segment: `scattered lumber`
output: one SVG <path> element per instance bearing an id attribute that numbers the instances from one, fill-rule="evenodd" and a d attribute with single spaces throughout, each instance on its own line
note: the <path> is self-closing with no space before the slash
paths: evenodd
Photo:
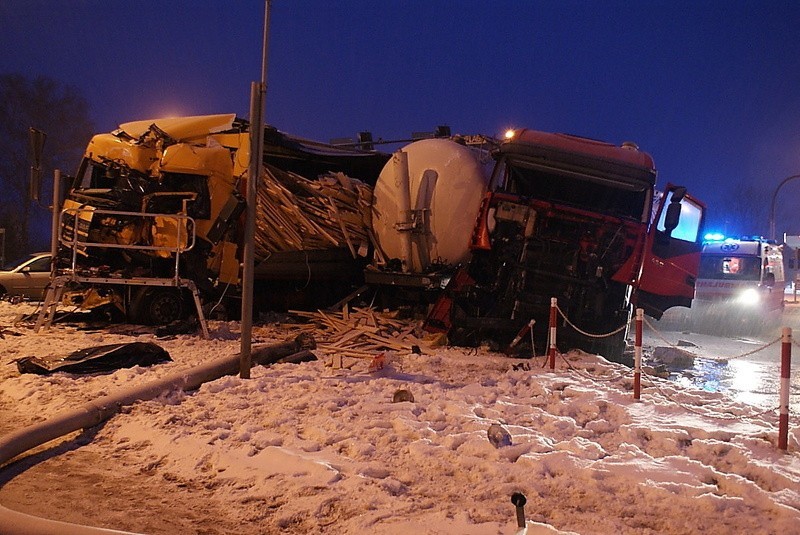
<path id="1" fill-rule="evenodd" d="M 369 244 L 372 238 L 371 223 L 372 188 L 368 185 L 341 173 L 330 173 L 313 180 L 266 164 L 257 191 L 255 253 L 257 258 L 266 258 L 272 253 L 276 252 L 347 247 L 355 258 L 362 244 Z"/>
<path id="2" fill-rule="evenodd" d="M 315 312 L 291 310 L 292 315 L 305 319 L 309 322 L 298 328 L 314 333 L 318 351 L 326 355 L 335 355 L 356 358 L 373 359 L 378 354 L 388 352 L 408 352 L 417 351 L 428 343 L 414 335 L 419 326 L 419 322 L 413 322 L 397 319 L 395 312 L 379 312 L 370 307 L 350 307 L 346 303 L 340 312 L 323 311 L 319 310 Z"/>

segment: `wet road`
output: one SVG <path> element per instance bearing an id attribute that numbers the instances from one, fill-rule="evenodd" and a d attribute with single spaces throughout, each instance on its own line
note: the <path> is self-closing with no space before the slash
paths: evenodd
<path id="1" fill-rule="evenodd" d="M 790 415 L 796 421 L 800 416 L 800 304 L 789 301 L 779 322 L 758 335 L 730 335 L 720 336 L 708 331 L 698 333 L 686 327 L 679 331 L 662 329 L 658 322 L 652 321 L 644 329 L 645 359 L 658 347 L 670 347 L 663 339 L 696 357 L 693 366 L 672 370 L 670 378 L 679 383 L 729 395 L 734 399 L 766 410 L 778 407 L 780 402 L 781 352 L 780 338 L 782 327 L 791 327 L 793 336 L 790 382 Z"/>

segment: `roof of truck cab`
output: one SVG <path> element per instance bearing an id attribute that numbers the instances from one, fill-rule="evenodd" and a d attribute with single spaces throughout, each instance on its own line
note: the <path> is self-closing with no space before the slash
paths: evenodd
<path id="1" fill-rule="evenodd" d="M 265 124 L 264 151 L 264 161 L 287 171 L 291 171 L 313 179 L 327 172 L 343 172 L 352 178 L 357 178 L 373 186 L 385 163 L 390 159 L 390 155 L 377 151 L 367 151 L 352 147 L 341 147 L 296 137 L 282 132 L 271 126 Z M 208 115 L 151 119 L 123 123 L 115 134 L 137 139 L 150 130 L 153 125 L 177 142 L 205 141 L 207 136 L 235 130 L 246 133 L 249 129 L 249 122 L 237 118 L 235 114 Z"/>
<path id="2" fill-rule="evenodd" d="M 224 132 L 233 128 L 233 123 L 236 118 L 236 114 L 219 114 L 214 115 L 193 116 L 151 119 L 128 122 L 120 125 L 120 129 L 133 138 L 137 138 L 145 133 L 154 125 L 175 140 L 180 141 L 204 137 L 214 133 Z"/>
<path id="3" fill-rule="evenodd" d="M 633 177 L 654 184 L 656 172 L 653 159 L 650 154 L 641 150 L 633 143 L 625 143 L 621 146 L 598 140 L 562 133 L 550 133 L 527 129 L 516 131 L 514 137 L 502 143 L 499 149 L 501 154 L 529 159 L 581 167 Z"/>

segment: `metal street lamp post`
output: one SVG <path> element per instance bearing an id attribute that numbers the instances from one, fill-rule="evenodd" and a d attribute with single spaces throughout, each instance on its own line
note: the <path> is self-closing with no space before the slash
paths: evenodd
<path id="1" fill-rule="evenodd" d="M 265 0 L 265 8 L 262 50 L 262 63 L 261 82 L 251 82 L 250 127 L 250 158 L 247 183 L 246 200 L 246 217 L 243 262 L 241 320 L 240 361 L 240 378 L 249 379 L 252 362 L 251 348 L 253 305 L 254 263 L 254 242 L 256 206 L 256 187 L 260 174 L 263 156 L 264 109 L 265 105 L 269 30 L 271 0 Z"/>
<path id="2" fill-rule="evenodd" d="M 775 240 L 776 229 L 775 228 L 775 208 L 777 197 L 779 191 L 785 184 L 794 179 L 800 178 L 800 174 L 796 174 L 787 177 L 781 181 L 781 182 L 776 188 L 773 194 L 771 202 L 769 221 L 770 233 L 770 239 Z"/>

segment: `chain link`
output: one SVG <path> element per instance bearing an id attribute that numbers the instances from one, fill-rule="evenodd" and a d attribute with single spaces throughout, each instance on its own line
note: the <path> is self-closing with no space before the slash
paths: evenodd
<path id="1" fill-rule="evenodd" d="M 623 331 L 628 326 L 628 322 L 622 325 L 618 328 L 611 332 L 604 334 L 593 334 L 582 330 L 570 321 L 562 310 L 556 304 L 556 308 L 558 312 L 567 324 L 579 333 L 585 336 L 592 338 L 605 338 L 613 336 Z"/>
<path id="2" fill-rule="evenodd" d="M 759 352 L 781 341 L 780 337 L 759 347 L 736 356 L 716 358 L 714 357 L 701 357 L 705 359 L 715 361 L 728 361 L 746 357 Z M 654 333 L 658 338 L 673 348 L 688 352 L 689 353 L 696 357 L 697 355 L 681 347 L 680 347 L 666 339 L 660 331 L 657 330 L 647 318 L 643 318 L 645 323 Z"/>

